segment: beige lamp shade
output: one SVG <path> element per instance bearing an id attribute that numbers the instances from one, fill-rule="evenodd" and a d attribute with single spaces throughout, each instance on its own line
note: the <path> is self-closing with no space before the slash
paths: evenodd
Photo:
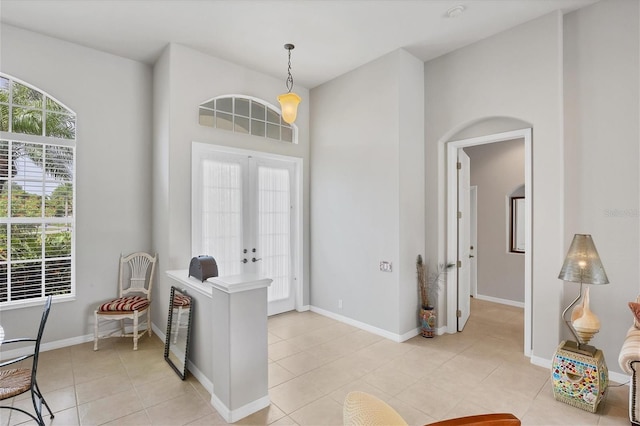
<path id="1" fill-rule="evenodd" d="M 576 282 L 588 284 L 608 284 L 609 281 L 591 236 L 587 234 L 575 234 L 572 242 L 567 254 L 558 278 L 565 281 Z"/>
<path id="2" fill-rule="evenodd" d="M 278 96 L 278 100 L 281 106 L 283 120 L 289 124 L 292 124 L 296 119 L 298 106 L 301 100 L 301 99 L 297 94 L 292 92 L 289 92 Z"/>

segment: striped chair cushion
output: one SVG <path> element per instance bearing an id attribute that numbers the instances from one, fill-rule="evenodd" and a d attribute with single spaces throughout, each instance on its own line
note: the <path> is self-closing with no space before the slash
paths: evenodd
<path id="1" fill-rule="evenodd" d="M 190 305 L 190 299 L 191 298 L 180 295 L 175 294 L 173 300 L 173 306 L 176 307 L 185 307 Z"/>
<path id="2" fill-rule="evenodd" d="M 122 297 L 105 303 L 100 306 L 98 310 L 100 312 L 129 312 L 138 311 L 147 308 L 149 305 L 149 300 L 144 297 L 140 296 L 130 296 L 128 297 Z"/>

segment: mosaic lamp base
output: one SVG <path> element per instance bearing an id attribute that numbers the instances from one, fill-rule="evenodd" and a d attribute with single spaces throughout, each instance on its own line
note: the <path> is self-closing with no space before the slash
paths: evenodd
<path id="1" fill-rule="evenodd" d="M 590 412 L 595 413 L 599 404 L 606 395 L 608 383 L 608 371 L 602 351 L 597 349 L 592 355 L 588 353 L 574 351 L 570 349 L 576 343 L 563 341 L 558 347 L 553 358 L 551 373 L 554 398 L 570 405 Z"/>

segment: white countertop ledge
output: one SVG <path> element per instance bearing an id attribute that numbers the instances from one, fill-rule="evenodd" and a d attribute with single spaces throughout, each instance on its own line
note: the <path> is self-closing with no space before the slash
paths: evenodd
<path id="1" fill-rule="evenodd" d="M 272 279 L 256 274 L 244 274 L 221 277 L 212 277 L 203 282 L 195 278 L 188 276 L 188 269 L 182 270 L 170 270 L 165 272 L 167 276 L 208 297 L 212 297 L 213 288 L 230 294 L 257 289 L 261 288 L 265 288 L 271 285 Z"/>

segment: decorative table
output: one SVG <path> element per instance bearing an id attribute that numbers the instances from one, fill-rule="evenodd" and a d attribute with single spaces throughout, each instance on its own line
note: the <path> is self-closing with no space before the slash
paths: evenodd
<path id="1" fill-rule="evenodd" d="M 585 352 L 579 352 L 570 349 L 573 342 L 563 341 L 557 349 L 554 355 L 552 365 L 552 380 L 554 399 L 590 412 L 595 413 L 600 402 L 606 395 L 608 383 L 608 371 L 602 351 L 598 349 L 592 354 Z"/>

